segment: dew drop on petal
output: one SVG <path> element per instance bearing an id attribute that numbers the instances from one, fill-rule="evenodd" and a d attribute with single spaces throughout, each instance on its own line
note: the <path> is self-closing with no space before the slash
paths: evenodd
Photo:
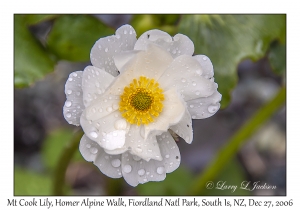
<path id="1" fill-rule="evenodd" d="M 72 92 L 72 90 L 67 90 L 67 94 L 69 94 L 69 96 Z"/>
<path id="2" fill-rule="evenodd" d="M 158 167 L 156 172 L 159 174 L 163 174 L 164 172 L 164 167 Z"/>
<path id="3" fill-rule="evenodd" d="M 90 152 L 93 154 L 97 154 L 98 150 L 97 148 L 93 147 L 90 149 Z"/>
<path id="4" fill-rule="evenodd" d="M 102 112 L 102 108 L 99 108 L 98 111 L 101 112 Z"/>
<path id="5" fill-rule="evenodd" d="M 194 115 L 192 115 L 192 119 L 196 119 L 196 116 Z"/>
<path id="6" fill-rule="evenodd" d="M 116 121 L 114 125 L 115 129 L 120 130 L 125 130 L 127 126 L 127 123 L 125 119 L 120 119 Z"/>
<path id="7" fill-rule="evenodd" d="M 69 118 L 72 116 L 71 113 L 67 113 L 66 115 L 68 119 Z"/>
<path id="8" fill-rule="evenodd" d="M 90 136 L 94 138 L 97 138 L 98 136 L 98 134 L 96 132 L 92 131 L 91 133 L 90 131 Z"/>
<path id="9" fill-rule="evenodd" d="M 77 77 L 77 73 L 74 72 L 72 75 L 72 76 Z"/>
<path id="10" fill-rule="evenodd" d="M 135 161 L 138 161 L 142 159 L 138 156 L 134 155 L 132 156 Z"/>
<path id="11" fill-rule="evenodd" d="M 73 104 L 69 101 L 66 101 L 65 104 L 66 107 L 69 107 Z"/>
<path id="12" fill-rule="evenodd" d="M 123 168 L 123 171 L 126 173 L 130 173 L 132 169 L 133 168 L 129 165 L 125 165 Z"/>
<path id="13" fill-rule="evenodd" d="M 113 111 L 112 110 L 112 107 L 107 107 L 106 111 L 107 110 L 109 112 Z"/>
<path id="14" fill-rule="evenodd" d="M 195 106 L 192 104 L 191 103 L 190 108 L 193 108 Z"/>
<path id="15" fill-rule="evenodd" d="M 87 149 L 88 148 L 91 148 L 91 145 L 90 144 L 86 144 Z"/>
<path id="16" fill-rule="evenodd" d="M 215 113 L 217 111 L 218 107 L 219 106 L 212 105 L 208 107 L 208 111 L 211 113 Z"/>
<path id="17" fill-rule="evenodd" d="M 182 78 L 181 80 L 183 83 L 186 82 L 186 79 Z"/>
<path id="18" fill-rule="evenodd" d="M 108 48 L 105 48 L 105 52 L 108 52 Z"/>
<path id="19" fill-rule="evenodd" d="M 118 159 L 113 159 L 111 162 L 112 166 L 116 168 L 120 166 L 121 165 L 121 161 Z"/>
<path id="20" fill-rule="evenodd" d="M 165 155 L 165 158 L 169 158 L 170 156 L 169 155 Z"/>
<path id="21" fill-rule="evenodd" d="M 67 80 L 72 81 L 73 81 L 73 78 L 70 78 Z"/>
<path id="22" fill-rule="evenodd" d="M 140 169 L 139 171 L 138 169 L 138 173 L 141 177 L 142 176 L 145 174 L 145 170 L 144 169 Z"/>
<path id="23" fill-rule="evenodd" d="M 124 34 L 127 34 L 127 30 L 124 30 Z"/>
<path id="24" fill-rule="evenodd" d="M 121 36 L 118 34 L 116 36 L 117 39 L 120 39 Z"/>
<path id="25" fill-rule="evenodd" d="M 76 93 L 79 97 L 81 93 L 79 92 Z"/>
<path id="26" fill-rule="evenodd" d="M 139 147 L 137 147 L 136 150 L 137 152 L 141 153 L 143 150 Z"/>
<path id="27" fill-rule="evenodd" d="M 196 95 L 200 95 L 200 91 L 196 91 L 195 93 Z"/>
<path id="28" fill-rule="evenodd" d="M 207 59 L 207 57 L 205 56 L 202 58 L 205 62 Z"/>
<path id="29" fill-rule="evenodd" d="M 192 85 L 195 86 L 196 86 L 196 82 L 192 82 Z"/>

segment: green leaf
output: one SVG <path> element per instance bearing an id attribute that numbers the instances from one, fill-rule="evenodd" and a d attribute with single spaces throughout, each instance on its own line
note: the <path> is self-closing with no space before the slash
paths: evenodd
<path id="1" fill-rule="evenodd" d="M 181 166 L 178 169 L 173 172 L 166 175 L 166 179 L 164 181 L 160 182 L 149 182 L 145 184 L 142 185 L 138 185 L 137 188 L 139 195 L 146 196 L 173 196 L 186 195 L 190 185 L 192 184 L 193 176 L 190 171 Z"/>
<path id="2" fill-rule="evenodd" d="M 235 87 L 237 83 L 237 66 L 243 59 L 250 58 L 253 60 L 258 60 L 264 56 L 271 42 L 277 39 L 283 42 L 285 41 L 286 21 L 286 15 L 184 15 L 179 24 L 179 32 L 188 36 L 194 42 L 195 48 L 195 54 L 205 54 L 210 58 L 214 66 L 215 76 L 215 80 L 219 85 L 219 90 L 222 95 L 222 99 L 221 104 L 224 109 L 230 102 L 230 93 Z"/>
<path id="3" fill-rule="evenodd" d="M 57 56 L 62 59 L 73 61 L 88 61 L 90 57 L 90 52 L 92 47 L 97 40 L 103 37 L 114 34 L 114 30 L 109 28 L 97 19 L 89 15 L 64 15 L 57 18 L 54 24 L 52 29 L 49 34 L 47 41 L 49 49 Z"/>
<path id="4" fill-rule="evenodd" d="M 34 25 L 44 21 L 50 20 L 59 16 L 60 15 L 54 14 L 29 14 L 24 16 L 26 24 L 30 25 Z"/>
<path id="5" fill-rule="evenodd" d="M 52 185 L 51 179 L 49 176 L 36 173 L 32 171 L 24 169 L 17 167 L 15 167 L 14 172 L 14 195 L 17 196 L 21 196 L 19 195 L 25 196 L 29 195 L 33 196 L 42 195 L 50 195 L 51 191 L 51 183 Z"/>
<path id="6" fill-rule="evenodd" d="M 46 138 L 43 145 L 42 150 L 42 155 L 45 165 L 52 171 L 55 167 L 64 148 L 67 143 L 73 138 L 74 134 L 71 130 L 63 128 L 61 128 L 51 132 Z M 73 160 L 83 160 L 83 159 L 78 149 L 74 155 Z"/>
<path id="7" fill-rule="evenodd" d="M 47 74 L 54 70 L 54 63 L 49 56 L 43 47 L 33 36 L 29 31 L 26 25 L 25 19 L 23 15 L 14 15 L 14 81 L 15 87 L 24 87 L 32 84 L 36 81 L 42 79 Z"/>
<path id="8" fill-rule="evenodd" d="M 138 37 L 144 33 L 145 32 L 149 30 L 157 29 L 162 30 L 170 34 L 171 35 L 175 35 L 177 29 L 175 25 L 178 21 L 180 16 L 179 15 L 169 14 L 149 15 L 151 14 L 138 14 L 133 16 L 130 24 L 132 25 L 136 32 Z"/>
<path id="9" fill-rule="evenodd" d="M 271 66 L 273 70 L 276 74 L 281 75 L 285 73 L 286 69 L 286 45 L 277 42 L 273 44 L 272 44 L 269 51 L 268 58 Z"/>

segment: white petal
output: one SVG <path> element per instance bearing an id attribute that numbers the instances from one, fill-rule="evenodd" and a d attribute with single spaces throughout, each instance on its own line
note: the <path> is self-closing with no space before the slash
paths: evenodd
<path id="1" fill-rule="evenodd" d="M 109 85 L 113 82 L 114 78 L 113 76 L 103 70 L 97 68 L 93 66 L 88 66 L 84 69 L 82 79 L 83 100 L 83 102 L 86 107 L 90 105 L 93 101 L 99 98 L 105 91 Z"/>
<path id="2" fill-rule="evenodd" d="M 132 186 L 136 186 L 141 183 L 145 183 L 149 181 L 160 181 L 164 180 L 166 176 L 166 171 L 165 173 L 163 162 L 161 161 L 154 160 L 146 161 L 130 154 L 131 153 L 125 152 L 127 153 L 122 154 L 122 173 L 125 180 L 128 184 Z M 159 173 L 156 172 L 158 171 Z"/>
<path id="3" fill-rule="evenodd" d="M 158 81 L 161 86 L 164 90 L 168 90 L 169 88 L 176 87 L 179 93 L 181 93 L 184 100 L 186 101 L 201 97 L 206 97 L 211 95 L 215 92 L 217 88 L 217 84 L 212 81 L 201 76 L 203 72 L 200 63 L 195 59 L 191 56 L 187 55 L 183 55 L 174 59 L 174 60 L 169 67 Z"/>
<path id="4" fill-rule="evenodd" d="M 116 66 L 120 73 L 122 73 L 124 69 L 123 67 L 124 67 L 126 63 L 127 63 L 136 56 L 138 52 L 139 52 L 141 51 L 137 51 L 133 50 L 134 51 L 128 51 L 117 53 L 114 57 L 114 61 Z"/>
<path id="5" fill-rule="evenodd" d="M 83 100 L 82 95 L 83 95 L 82 90 L 81 83 L 82 85 L 82 71 L 77 71 L 70 74 L 68 79 L 65 85 L 65 92 L 67 100 L 66 101 L 63 108 L 63 114 L 67 122 L 74 125 L 79 126 L 80 122 L 80 117 L 84 108 Z"/>
<path id="6" fill-rule="evenodd" d="M 202 70 L 203 71 L 202 76 L 208 79 L 209 78 L 213 77 L 214 76 L 214 72 L 212 63 L 210 59 L 205 55 L 196 55 L 192 57 L 194 58 L 200 63 Z"/>
<path id="7" fill-rule="evenodd" d="M 131 155 L 128 151 L 122 155 L 122 170 L 123 176 L 126 182 L 132 186 L 137 186 L 138 184 L 142 184 L 151 181 L 163 181 L 166 177 L 166 173 L 170 173 L 177 169 L 180 164 L 181 159 L 179 150 L 176 143 L 172 137 L 169 132 L 166 132 L 161 135 L 156 137 L 160 148 L 163 159 L 160 161 L 151 159 L 150 161 L 146 161 L 141 159 L 134 155 Z"/>
<path id="8" fill-rule="evenodd" d="M 170 126 L 170 130 L 171 129 L 188 143 L 190 144 L 192 142 L 193 138 L 192 120 L 191 119 L 190 113 L 186 109 L 185 113 L 179 123 L 175 124 L 177 125 Z"/>
<path id="9" fill-rule="evenodd" d="M 172 88 L 167 91 L 163 93 L 165 98 L 163 102 L 164 107 L 163 108 L 162 112 L 160 114 L 157 118 L 155 118 L 154 122 L 144 126 L 145 128 L 145 138 L 147 138 L 150 132 L 155 131 L 167 131 L 171 125 L 174 125 L 178 123 L 182 118 L 185 112 L 185 105 L 183 101 L 181 99 L 176 89 Z"/>
<path id="10" fill-rule="evenodd" d="M 138 156 L 143 159 L 147 161 L 151 159 L 159 160 L 163 160 L 162 159 L 155 135 L 150 134 L 146 139 L 141 136 L 141 129 L 143 129 L 143 126 L 131 125 L 129 131 L 126 136 L 126 145 L 131 149 L 129 149 L 131 154 Z"/>
<path id="11" fill-rule="evenodd" d="M 87 119 L 90 120 L 97 120 L 106 116 L 110 114 L 119 108 L 119 103 L 120 97 L 118 96 L 110 95 L 107 91 L 105 94 L 100 96 L 99 98 L 95 100 L 85 109 L 84 114 L 85 114 Z"/>
<path id="12" fill-rule="evenodd" d="M 157 46 L 153 45 L 149 45 L 146 51 L 142 51 L 136 54 L 136 56 L 127 63 L 124 68 L 124 72 L 118 76 L 108 91 L 109 94 L 116 95 L 120 95 L 123 93 L 124 87 L 129 85 L 134 79 L 139 79 L 140 76 L 144 76 L 157 81 L 161 76 L 173 60 L 173 59 L 169 53 Z"/>
<path id="13" fill-rule="evenodd" d="M 121 168 L 121 155 L 110 155 L 106 154 L 102 148 L 95 142 L 91 140 L 85 135 L 84 135 L 81 140 L 80 142 L 79 149 L 84 159 L 90 162 L 94 162 L 95 165 L 99 168 L 102 173 L 110 177 L 114 178 L 118 178 L 122 177 Z"/>
<path id="14" fill-rule="evenodd" d="M 166 132 L 159 136 L 157 136 L 157 140 L 160 148 L 161 153 L 163 157 L 163 161 L 162 161 L 166 171 L 166 173 L 170 173 L 177 169 L 179 167 L 181 159 L 180 152 L 178 147 L 175 141 L 169 132 Z"/>
<path id="15" fill-rule="evenodd" d="M 97 142 L 100 146 L 106 150 L 113 150 L 109 154 L 115 154 L 119 151 L 120 153 L 124 152 L 125 140 L 125 136 L 129 128 L 128 123 L 124 120 L 119 111 L 116 111 L 102 118 L 95 120 L 87 120 L 83 112 L 80 122 L 83 129 L 86 135 L 92 140 Z M 120 124 L 122 124 L 121 126 L 120 128 Z"/>
<path id="16" fill-rule="evenodd" d="M 222 96 L 218 91 L 215 91 L 214 94 L 208 97 L 204 98 L 200 98 L 188 101 L 187 102 L 187 106 L 189 111 L 192 118 L 193 119 L 202 119 L 207 118 L 213 115 L 218 111 L 220 107 L 220 103 Z"/>
<path id="17" fill-rule="evenodd" d="M 155 29 L 156 30 L 151 30 L 146 32 L 140 36 L 136 43 L 134 47 L 135 50 L 144 50 L 146 49 L 148 44 L 153 43 L 154 43 L 160 46 L 166 50 L 171 53 L 174 58 L 181 55 L 185 54 L 188 55 L 192 55 L 194 52 L 194 45 L 193 43 L 187 36 L 180 34 L 175 35 L 173 39 L 169 34 L 165 32 Z"/>
<path id="18" fill-rule="evenodd" d="M 99 153 L 103 152 L 103 150 L 96 142 L 91 140 L 85 135 L 83 135 L 80 142 L 79 146 L 79 150 L 85 160 L 90 162 L 95 161 L 97 155 L 99 155 Z"/>
<path id="19" fill-rule="evenodd" d="M 132 50 L 136 41 L 136 33 L 134 29 L 129 25 L 124 25 L 119 28 L 116 31 L 115 35 L 110 36 L 99 39 L 94 45 L 91 51 L 90 57 L 91 59 L 92 64 L 97 67 L 103 69 L 109 73 L 114 76 L 115 76 L 119 75 L 118 70 L 115 65 L 113 59 L 115 54 L 120 52 Z"/>
<path id="20" fill-rule="evenodd" d="M 121 155 L 111 155 L 107 154 L 103 151 L 97 156 L 94 162 L 94 163 L 99 169 L 103 174 L 112 178 L 118 178 L 122 177 L 121 166 Z"/>

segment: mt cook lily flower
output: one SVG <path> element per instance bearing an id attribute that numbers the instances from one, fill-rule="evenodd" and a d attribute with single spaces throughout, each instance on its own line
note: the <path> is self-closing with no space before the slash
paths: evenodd
<path id="1" fill-rule="evenodd" d="M 133 186 L 150 181 L 160 181 L 165 179 L 166 173 L 170 173 L 177 169 L 180 164 L 181 156 L 177 145 L 170 132 L 175 133 L 188 143 L 193 141 L 192 119 L 202 119 L 212 116 L 220 107 L 221 94 L 216 90 L 218 86 L 214 81 L 212 64 L 209 58 L 204 55 L 194 55 L 194 44 L 186 35 L 178 34 L 172 37 L 165 32 L 158 30 L 151 30 L 146 32 L 137 39 L 135 30 L 129 25 L 125 25 L 116 30 L 115 35 L 101 38 L 94 44 L 90 54 L 92 66 L 88 66 L 82 71 L 77 71 L 70 74 L 65 86 L 66 101 L 63 108 L 63 114 L 68 123 L 83 127 L 84 134 L 78 147 L 85 160 L 93 162 L 104 174 L 112 178 L 119 178 L 123 176 L 127 183 Z"/>

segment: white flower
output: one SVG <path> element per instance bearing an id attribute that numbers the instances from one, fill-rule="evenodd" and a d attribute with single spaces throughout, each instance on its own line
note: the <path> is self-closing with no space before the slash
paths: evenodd
<path id="1" fill-rule="evenodd" d="M 70 124 L 81 125 L 85 134 L 81 140 L 79 148 L 82 155 L 87 161 L 91 161 L 106 175 L 113 178 L 119 178 L 123 176 L 127 183 L 133 186 L 150 181 L 160 181 L 165 179 L 166 175 L 178 168 L 180 161 L 180 153 L 176 143 L 169 132 L 170 129 L 190 144 L 193 138 L 192 119 L 202 119 L 212 116 L 220 107 L 221 96 L 217 90 L 218 85 L 214 83 L 212 62 L 204 55 L 198 55 L 192 56 L 194 52 L 193 42 L 185 35 L 179 34 L 173 37 L 161 30 L 152 30 L 145 32 L 137 41 L 135 30 L 129 25 L 125 25 L 116 30 L 116 35 L 99 39 L 93 47 L 90 54 L 92 65 L 87 67 L 82 71 L 77 71 L 70 74 L 65 86 L 66 101 L 63 109 L 64 117 Z"/>

